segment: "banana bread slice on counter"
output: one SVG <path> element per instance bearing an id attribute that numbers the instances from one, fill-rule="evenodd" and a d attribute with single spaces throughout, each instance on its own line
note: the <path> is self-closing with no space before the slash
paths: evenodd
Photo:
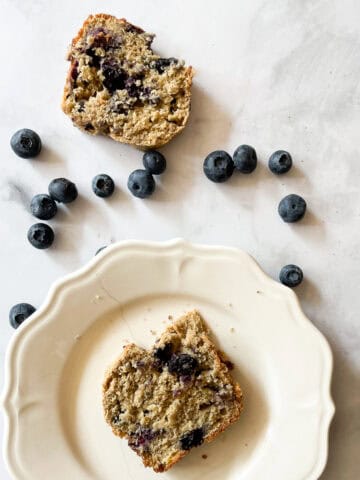
<path id="1" fill-rule="evenodd" d="M 154 36 L 133 25 L 124 19 L 118 19 L 110 15 L 98 14 L 89 16 L 72 42 L 68 56 L 70 66 L 63 95 L 62 108 L 77 127 L 89 133 L 106 135 L 120 142 L 131 144 L 143 149 L 157 148 L 167 143 L 185 127 L 189 114 L 193 71 L 176 58 L 163 58 L 153 52 L 151 46 Z"/>

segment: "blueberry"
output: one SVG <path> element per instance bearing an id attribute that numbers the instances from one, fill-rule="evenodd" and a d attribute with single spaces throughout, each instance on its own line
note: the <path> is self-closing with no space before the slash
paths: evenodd
<path id="1" fill-rule="evenodd" d="M 297 266 L 292 264 L 291 264 L 284 266 L 281 270 L 279 276 L 280 282 L 289 287 L 295 287 L 299 285 L 302 281 L 303 279 L 303 273 L 301 269 Z"/>
<path id="2" fill-rule="evenodd" d="M 169 58 L 160 58 L 154 61 L 151 65 L 151 67 L 156 69 L 159 74 L 163 74 L 166 68 L 170 66 L 171 65 L 176 64 L 178 63 L 178 59 L 171 57 Z"/>
<path id="3" fill-rule="evenodd" d="M 172 355 L 173 347 L 172 343 L 168 343 L 163 346 L 158 348 L 154 351 L 154 355 L 156 359 L 160 360 L 161 363 L 165 363 L 166 364 L 170 359 Z"/>
<path id="4" fill-rule="evenodd" d="M 304 199 L 298 195 L 294 194 L 290 194 L 283 198 L 280 202 L 278 208 L 278 212 L 281 217 L 284 221 L 284 222 L 291 223 L 299 221 L 304 215 L 306 210 L 306 203 Z"/>
<path id="5" fill-rule="evenodd" d="M 165 171 L 166 167 L 166 160 L 164 156 L 158 151 L 151 150 L 144 153 L 143 158 L 143 164 L 146 170 L 153 175 L 157 175 L 161 174 Z"/>
<path id="6" fill-rule="evenodd" d="M 76 82 L 77 79 L 79 74 L 78 66 L 79 64 L 77 60 L 71 63 L 70 78 L 74 81 L 72 82 Z"/>
<path id="7" fill-rule="evenodd" d="M 240 145 L 235 151 L 233 155 L 233 159 L 234 163 L 236 169 L 240 171 L 241 173 L 248 174 L 254 171 L 257 165 L 257 157 L 255 149 L 251 146 L 247 145 Z"/>
<path id="8" fill-rule="evenodd" d="M 145 198 L 149 196 L 154 192 L 155 188 L 155 182 L 153 176 L 146 170 L 139 169 L 132 172 L 129 176 L 127 185 L 131 193 L 135 196 L 139 198 Z"/>
<path id="9" fill-rule="evenodd" d="M 114 93 L 117 89 L 125 89 L 125 83 L 128 77 L 127 73 L 121 69 L 120 65 L 114 60 L 110 60 L 104 61 L 102 65 L 102 72 L 104 77 L 103 84 L 108 90 L 110 93 Z"/>
<path id="10" fill-rule="evenodd" d="M 194 447 L 196 447 L 202 444 L 204 440 L 204 430 L 201 428 L 197 428 L 191 431 L 190 431 L 183 435 L 180 439 L 180 446 L 182 450 L 189 450 Z"/>
<path id="11" fill-rule="evenodd" d="M 78 196 L 78 192 L 75 184 L 69 180 L 65 178 L 56 178 L 50 182 L 48 189 L 49 193 L 52 198 L 58 202 L 63 203 L 69 203 L 75 200 Z"/>
<path id="12" fill-rule="evenodd" d="M 100 174 L 96 176 L 95 176 L 92 181 L 92 188 L 94 193 L 98 196 L 104 198 L 108 197 L 112 195 L 115 187 L 114 182 L 110 176 L 106 174 Z"/>
<path id="13" fill-rule="evenodd" d="M 223 182 L 227 180 L 232 176 L 234 168 L 234 163 L 230 155 L 226 152 L 221 150 L 216 151 L 212 152 L 206 157 L 203 165 L 203 169 L 206 176 L 212 181 L 218 183 Z"/>
<path id="14" fill-rule="evenodd" d="M 36 310 L 33 306 L 27 303 L 20 303 L 15 305 L 10 309 L 9 316 L 10 325 L 15 329 L 19 327 L 29 316 L 33 314 Z"/>
<path id="15" fill-rule="evenodd" d="M 149 443 L 159 435 L 161 431 L 155 431 L 147 427 L 139 426 L 135 432 L 130 432 L 130 437 L 128 441 L 128 445 L 133 449 L 143 448 L 143 449 L 147 447 Z"/>
<path id="16" fill-rule="evenodd" d="M 44 220 L 48 220 L 52 218 L 56 215 L 57 211 L 57 207 L 56 203 L 49 195 L 45 194 L 38 194 L 33 197 L 31 201 L 30 208 L 32 215 L 40 219 Z"/>
<path id="17" fill-rule="evenodd" d="M 127 23 L 125 27 L 125 30 L 128 32 L 130 32 L 138 34 L 144 33 L 144 30 L 139 27 L 136 26 L 130 23 Z"/>
<path id="18" fill-rule="evenodd" d="M 168 369 L 170 373 L 175 374 L 188 376 L 186 375 L 192 375 L 196 370 L 198 366 L 198 362 L 196 358 L 188 354 L 173 354 L 168 363 Z"/>
<path id="19" fill-rule="evenodd" d="M 108 247 L 106 245 L 101 247 L 96 251 L 95 256 L 99 254 L 100 252 L 106 248 Z"/>
<path id="20" fill-rule="evenodd" d="M 36 248 L 40 249 L 44 249 L 49 248 L 52 244 L 54 240 L 54 233 L 52 229 L 47 224 L 41 223 L 36 223 L 29 228 L 28 232 L 27 237 L 30 243 Z"/>
<path id="21" fill-rule="evenodd" d="M 282 174 L 287 172 L 291 169 L 292 165 L 292 158 L 290 154 L 286 151 L 282 150 L 278 150 L 273 153 L 270 157 L 268 163 L 269 168 L 273 174 Z"/>
<path id="22" fill-rule="evenodd" d="M 94 48 L 87 48 L 85 52 L 90 58 L 89 65 L 98 69 L 100 66 L 101 61 L 101 57 L 97 55 L 96 56 L 96 52 Z"/>
<path id="23" fill-rule="evenodd" d="M 40 153 L 42 145 L 41 140 L 38 134 L 32 130 L 26 128 L 17 131 L 11 138 L 10 144 L 12 149 L 19 157 L 26 158 L 31 158 L 36 156 Z"/>

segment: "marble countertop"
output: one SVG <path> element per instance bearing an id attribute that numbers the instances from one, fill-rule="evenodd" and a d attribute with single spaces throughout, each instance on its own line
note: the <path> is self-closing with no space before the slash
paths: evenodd
<path id="1" fill-rule="evenodd" d="M 164 240 L 179 236 L 195 242 L 241 247 L 255 257 L 267 273 L 276 278 L 283 264 L 294 263 L 304 268 L 305 280 L 297 291 L 306 314 L 329 340 L 334 354 L 333 395 L 337 409 L 330 436 L 329 462 L 321 480 L 354 480 L 358 478 L 357 460 L 360 447 L 359 312 L 360 253 L 359 242 L 360 208 L 360 149 L 359 145 L 360 67 L 359 3 L 355 0 L 285 0 L 171 1 L 160 0 L 129 2 L 100 2 L 1 0 L 4 15 L 0 32 L 2 51 L 0 147 L 1 161 L 0 191 L 1 285 L 0 364 L 13 331 L 7 321 L 9 308 L 22 300 L 40 306 L 53 280 L 84 265 L 100 246 L 124 239 Z M 168 170 L 158 181 L 157 190 L 151 199 L 142 201 L 131 196 L 126 187 L 128 173 L 141 166 L 141 152 L 107 139 L 88 136 L 74 128 L 59 107 L 67 65 L 64 59 L 68 44 L 86 15 L 102 11 L 123 17 L 158 34 L 153 47 L 163 55 L 184 58 L 196 69 L 191 117 L 187 130 L 162 150 L 168 161 Z M 52 223 L 56 234 L 55 244 L 47 251 L 37 251 L 26 240 L 27 229 L 34 221 L 29 212 L 29 201 L 34 194 L 46 191 L 49 180 L 59 176 L 70 178 L 78 185 L 80 196 L 74 204 L 61 209 Z M 258 150 L 259 166 L 250 176 L 235 175 L 227 184 L 217 185 L 207 181 L 202 172 L 202 163 L 206 154 L 215 149 L 233 150 L 241 143 L 251 144 Z M 40 134 L 44 145 L 41 155 L 32 161 L 15 157 L 8 144 L 12 133 L 22 127 L 32 128 Z M 283 223 L 277 213 L 277 203 L 287 193 L 298 193 L 307 200 L 309 211 L 301 223 L 293 225 Z M 290 150 L 295 166 L 287 176 L 275 177 L 266 167 L 268 156 L 276 149 Z M 91 193 L 91 178 L 102 172 L 112 175 L 117 185 L 116 194 L 106 202 Z M 0 459 L 0 479 L 8 479 L 5 469 Z M 0 384 L 3 380 L 3 367 L 0 371 Z"/>

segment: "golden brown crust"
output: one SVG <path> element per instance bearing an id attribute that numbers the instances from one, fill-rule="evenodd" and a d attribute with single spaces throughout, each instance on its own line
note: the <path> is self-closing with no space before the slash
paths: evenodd
<path id="1" fill-rule="evenodd" d="M 137 106 L 130 108 L 127 118 L 123 118 L 121 112 L 117 117 L 108 105 L 112 99 L 103 92 L 96 98 L 85 95 L 76 87 L 78 93 L 74 94 L 76 79 L 74 81 L 74 69 L 80 70 L 80 77 L 83 72 L 85 81 L 89 86 L 94 81 L 101 84 L 101 73 L 95 74 L 90 72 L 86 53 L 79 54 L 78 44 L 85 39 L 89 29 L 100 22 L 110 22 L 110 28 L 116 25 L 120 28 L 131 26 L 138 35 L 146 34 L 142 29 L 128 22 L 123 18 L 117 19 L 111 15 L 105 14 L 96 14 L 88 17 L 72 41 L 68 58 L 71 63 L 66 79 L 61 106 L 63 110 L 72 120 L 75 125 L 84 131 L 93 135 L 100 134 L 106 135 L 119 142 L 132 144 L 141 149 L 153 149 L 163 146 L 184 129 L 189 117 L 192 79 L 194 72 L 192 67 L 185 67 L 180 65 L 175 68 L 169 68 L 167 83 L 161 78 L 161 82 L 156 87 L 157 76 L 155 72 L 150 83 L 145 84 L 147 89 L 151 84 L 157 94 L 157 98 L 161 97 L 160 91 L 165 101 L 160 105 L 145 104 L 143 109 Z M 175 112 L 168 108 L 171 98 L 176 99 L 177 108 Z M 149 58 L 160 59 L 152 51 L 149 46 Z M 80 113 L 79 102 L 84 102 L 85 98 L 85 111 Z M 79 58 L 81 58 L 81 66 L 79 66 Z M 134 60 L 139 61 L 135 55 Z M 87 126 L 91 124 L 91 130 Z M 95 86 L 94 91 L 99 88 Z"/>
<path id="2" fill-rule="evenodd" d="M 84 22 L 82 26 L 75 37 L 73 39 L 71 43 L 74 45 L 82 38 L 87 27 L 89 25 L 96 19 L 101 19 L 108 20 L 116 18 L 112 15 L 101 13 L 93 15 L 91 13 Z M 130 24 L 125 18 L 121 18 L 116 20 L 120 23 L 129 24 Z M 140 27 L 136 26 L 132 23 L 131 25 L 140 30 L 143 32 L 145 31 Z"/>

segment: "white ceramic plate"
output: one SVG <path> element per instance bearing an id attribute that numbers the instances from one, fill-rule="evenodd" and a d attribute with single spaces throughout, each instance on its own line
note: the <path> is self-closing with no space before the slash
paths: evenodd
<path id="1" fill-rule="evenodd" d="M 70 480 L 159 479 L 159 475 L 143 467 L 140 459 L 127 445 L 126 441 L 115 437 L 103 419 L 101 400 L 101 385 L 106 367 L 119 355 L 124 344 L 131 341 L 148 348 L 168 323 L 168 315 L 175 317 L 193 308 L 198 309 L 209 325 L 220 348 L 225 351 L 236 366 L 234 374 L 244 390 L 245 410 L 240 420 L 213 443 L 195 449 L 169 472 L 162 474 L 163 479 L 186 480 L 206 479 L 211 480 L 310 480 L 319 478 L 326 461 L 328 429 L 334 410 L 329 391 L 332 367 L 332 357 L 326 340 L 304 315 L 293 292 L 266 276 L 251 257 L 241 251 L 229 248 L 192 245 L 180 240 L 164 243 L 125 242 L 107 248 L 82 269 L 56 283 L 52 288 L 42 308 L 18 329 L 9 348 L 6 363 L 6 386 L 3 400 L 6 420 L 5 457 L 9 469 L 16 480 Z"/>

